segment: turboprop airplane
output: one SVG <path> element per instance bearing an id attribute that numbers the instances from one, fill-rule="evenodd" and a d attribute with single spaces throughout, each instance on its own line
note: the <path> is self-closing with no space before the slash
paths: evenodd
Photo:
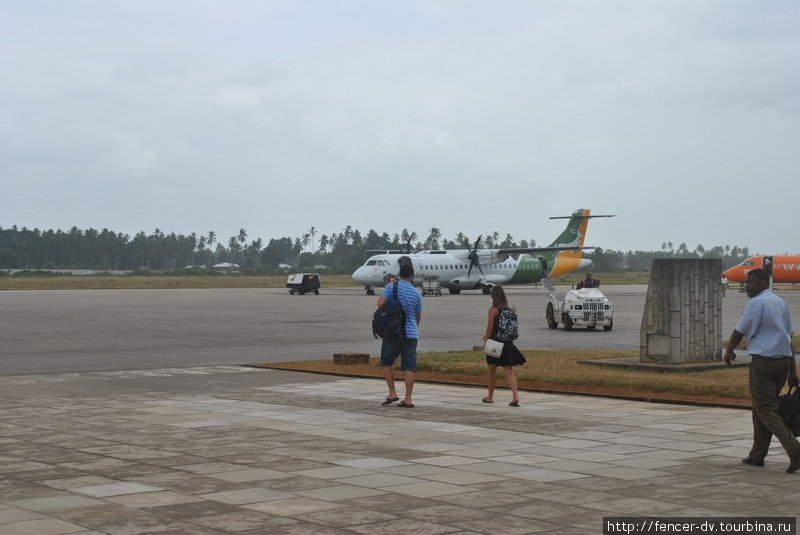
<path id="1" fill-rule="evenodd" d="M 448 289 L 451 294 L 457 294 L 464 290 L 481 290 L 488 295 L 493 285 L 526 284 L 537 282 L 548 276 L 554 276 L 589 267 L 592 261 L 581 257 L 581 251 L 590 247 L 583 247 L 588 220 L 593 217 L 614 217 L 610 215 L 590 215 L 589 209 L 578 209 L 570 216 L 551 217 L 550 219 L 569 219 L 566 228 L 548 247 L 483 249 L 478 249 L 481 237 L 476 240 L 473 247 L 464 249 L 405 252 L 397 250 L 366 251 L 375 254 L 353 273 L 353 280 L 364 286 L 368 295 L 373 295 L 375 286 L 385 286 L 387 278 L 396 276 L 402 264 L 411 263 L 415 273 L 414 286 L 422 286 L 424 275 L 437 275 L 441 286 Z"/>
<path id="2" fill-rule="evenodd" d="M 748 272 L 753 269 L 760 268 L 766 269 L 775 283 L 800 283 L 800 255 L 779 255 L 769 256 L 761 255 L 748 258 L 741 263 L 725 271 L 723 274 L 730 282 L 735 282 L 744 283 Z"/>

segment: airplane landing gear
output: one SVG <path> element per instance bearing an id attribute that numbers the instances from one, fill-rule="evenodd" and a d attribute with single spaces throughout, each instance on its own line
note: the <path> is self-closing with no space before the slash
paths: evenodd
<path id="1" fill-rule="evenodd" d="M 374 291 L 373 287 L 369 286 L 365 286 L 366 294 L 367 295 L 374 295 L 375 291 Z"/>
<path id="2" fill-rule="evenodd" d="M 459 294 L 461 293 L 461 289 L 457 288 L 449 288 L 448 290 L 450 294 Z"/>

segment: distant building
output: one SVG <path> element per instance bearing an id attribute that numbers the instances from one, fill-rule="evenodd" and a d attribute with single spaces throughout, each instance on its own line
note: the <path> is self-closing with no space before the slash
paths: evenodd
<path id="1" fill-rule="evenodd" d="M 239 271 L 239 265 L 232 263 L 224 262 L 211 266 L 214 270 L 227 273 L 233 273 Z"/>
<path id="2" fill-rule="evenodd" d="M 331 269 L 327 266 L 323 265 L 319 264 L 321 265 L 315 265 L 314 264 L 313 269 L 318 271 L 321 270 L 326 270 Z"/>
<path id="3" fill-rule="evenodd" d="M 289 270 L 287 269 L 292 269 L 293 266 L 286 264 L 281 263 L 276 266 L 280 269 Z"/>

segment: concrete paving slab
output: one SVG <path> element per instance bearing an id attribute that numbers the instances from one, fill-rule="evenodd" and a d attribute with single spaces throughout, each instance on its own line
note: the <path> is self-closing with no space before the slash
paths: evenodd
<path id="1" fill-rule="evenodd" d="M 380 407 L 386 388 L 380 380 L 329 377 L 259 369 L 205 366 L 197 373 L 173 368 L 140 373 L 71 374 L 26 380 L 0 376 L 0 524 L 6 532 L 79 533 L 243 534 L 256 533 L 351 535 L 355 533 L 594 534 L 602 531 L 602 517 L 611 513 L 624 515 L 751 514 L 769 512 L 797 517 L 800 507 L 792 497 L 798 476 L 785 474 L 786 457 L 776 444 L 762 469 L 740 465 L 739 458 L 747 454 L 751 432 L 748 410 L 655 405 L 621 400 L 592 399 L 593 413 L 585 413 L 586 398 L 523 392 L 520 409 L 500 411 L 480 403 L 480 389 L 420 384 L 415 390 L 415 410 Z M 193 425 L 198 422 L 218 422 L 222 425 Z"/>
<path id="2" fill-rule="evenodd" d="M 3 535 L 30 535 L 35 533 L 37 535 L 64 535 L 73 534 L 86 531 L 85 527 L 77 525 L 51 518 L 45 518 L 47 519 L 29 520 L 0 525 Z"/>

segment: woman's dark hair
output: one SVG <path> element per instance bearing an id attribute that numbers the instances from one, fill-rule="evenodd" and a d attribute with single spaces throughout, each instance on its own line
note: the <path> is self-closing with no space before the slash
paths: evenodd
<path id="1" fill-rule="evenodd" d="M 498 306 L 501 308 L 508 308 L 508 302 L 504 290 L 502 286 L 495 285 L 491 288 L 490 293 L 492 300 L 492 306 Z"/>

